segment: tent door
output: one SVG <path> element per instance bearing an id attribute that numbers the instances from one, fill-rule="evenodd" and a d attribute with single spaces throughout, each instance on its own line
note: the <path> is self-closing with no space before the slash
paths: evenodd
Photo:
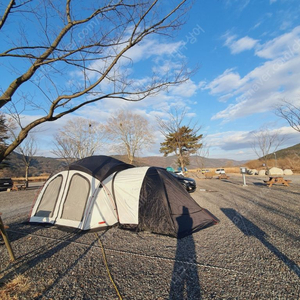
<path id="1" fill-rule="evenodd" d="M 59 173 L 54 176 L 48 181 L 47 181 L 42 190 L 32 210 L 32 215 L 30 221 L 33 222 L 41 222 L 54 223 L 57 215 L 57 208 L 64 191 L 64 187 L 67 181 L 68 176 L 68 172 L 64 171 Z"/>
<path id="2" fill-rule="evenodd" d="M 56 220 L 56 224 L 61 225 L 69 226 L 77 228 L 82 229 L 83 224 L 86 213 L 86 209 L 90 206 L 88 204 L 91 199 L 93 194 L 95 190 L 99 185 L 99 181 L 93 177 L 85 173 L 77 171 L 69 171 L 68 181 L 65 188 L 61 203 L 58 210 L 58 215 Z"/>

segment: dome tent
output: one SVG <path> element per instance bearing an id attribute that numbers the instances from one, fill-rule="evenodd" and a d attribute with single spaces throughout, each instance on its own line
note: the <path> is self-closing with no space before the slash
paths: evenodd
<path id="1" fill-rule="evenodd" d="M 71 164 L 67 170 L 57 173 L 46 182 L 37 199 L 31 213 L 30 222 L 47 223 L 76 228 L 81 230 L 100 229 L 116 225 L 126 228 L 134 228 L 138 230 L 147 230 L 155 233 L 164 234 L 176 237 L 183 237 L 210 225 L 216 224 L 218 220 L 206 210 L 200 207 L 176 179 L 163 168 L 151 167 L 136 167 L 107 156 L 91 156 Z M 192 226 L 184 226 L 184 222 L 178 224 L 178 216 L 182 220 L 192 218 Z"/>

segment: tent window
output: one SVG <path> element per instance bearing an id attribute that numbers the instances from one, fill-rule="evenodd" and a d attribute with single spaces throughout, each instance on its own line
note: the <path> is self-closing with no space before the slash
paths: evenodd
<path id="1" fill-rule="evenodd" d="M 35 216 L 40 217 L 51 217 L 53 216 L 54 208 L 56 204 L 60 190 L 63 177 L 60 175 L 56 177 L 48 184 L 48 185 L 43 195 L 39 205 L 35 214 Z"/>
<path id="2" fill-rule="evenodd" d="M 71 220 L 78 221 L 82 220 L 86 204 L 89 196 L 90 186 L 89 181 L 84 177 L 78 174 L 72 176 L 69 186 L 68 192 L 64 203 L 63 210 L 61 218 Z"/>

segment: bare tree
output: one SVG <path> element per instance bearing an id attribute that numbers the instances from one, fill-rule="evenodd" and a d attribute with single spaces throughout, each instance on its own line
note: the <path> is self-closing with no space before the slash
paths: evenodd
<path id="1" fill-rule="evenodd" d="M 55 149 L 51 152 L 58 157 L 62 158 L 69 164 L 76 160 L 93 155 L 97 151 L 101 149 L 104 137 L 103 125 L 100 124 L 94 121 L 79 117 L 77 117 L 67 122 L 67 123 L 55 136 Z"/>
<path id="2" fill-rule="evenodd" d="M 109 0 L 100 1 L 58 0 L 29 1 L 23 0 L 21 10 L 15 1 L 10 1 L 2 14 L 0 36 L 7 46 L 0 55 L 2 70 L 2 74 L 8 79 L 0 87 L 0 108 L 5 106 L 10 112 L 18 115 L 35 110 L 36 118 L 27 124 L 22 126 L 16 138 L 6 149 L 0 158 L 0 162 L 22 142 L 31 130 L 42 123 L 54 121 L 81 108 L 86 105 L 105 99 L 118 99 L 128 101 L 139 101 L 169 86 L 181 83 L 187 80 L 189 74 L 184 63 L 169 72 L 156 74 L 153 68 L 145 68 L 147 81 L 136 78 L 130 70 L 134 62 L 131 58 L 133 49 L 147 41 L 152 37 L 160 35 L 166 37 L 182 26 L 188 7 L 189 0 L 177 0 L 170 2 L 159 0 L 146 0 L 142 1 L 122 0 L 113 1 Z"/>
<path id="3" fill-rule="evenodd" d="M 278 148 L 284 141 L 284 137 L 281 137 L 278 130 L 271 130 L 266 127 L 264 127 L 252 133 L 252 135 L 253 139 L 251 144 L 254 151 L 258 157 L 263 159 L 267 170 L 269 169 L 268 164 L 269 154 L 274 153 L 275 153 Z"/>
<path id="4" fill-rule="evenodd" d="M 18 148 L 17 146 L 16 152 L 18 152 L 20 154 L 25 167 L 25 182 L 26 188 L 28 187 L 29 183 L 29 178 L 28 180 L 29 173 L 29 169 L 31 165 L 33 159 L 37 151 L 37 144 L 35 139 L 34 136 L 30 135 Z"/>
<path id="5" fill-rule="evenodd" d="M 196 152 L 196 162 L 198 166 L 202 169 L 204 169 L 206 166 L 206 161 L 209 156 L 209 152 L 210 148 L 209 145 L 202 143 L 202 147 Z"/>
<path id="6" fill-rule="evenodd" d="M 278 116 L 286 120 L 293 129 L 299 132 L 300 132 L 300 105 L 297 106 L 293 104 L 290 102 L 283 100 L 281 105 L 276 108 L 275 113 Z"/>
<path id="7" fill-rule="evenodd" d="M 201 126 L 198 126 L 197 122 L 193 124 L 191 117 L 189 121 L 186 125 L 183 125 L 185 120 L 187 117 L 187 112 L 185 109 L 181 110 L 178 108 L 174 108 L 168 115 L 168 119 L 164 120 L 158 117 L 157 120 L 160 132 L 164 135 L 165 141 L 161 145 L 160 152 L 164 153 L 164 157 L 174 152 L 177 157 L 179 165 L 184 172 L 185 166 L 189 164 L 189 155 L 195 153 L 202 147 L 202 143 L 199 142 L 203 137 L 203 135 L 199 133 Z"/>
<path id="8" fill-rule="evenodd" d="M 120 153 L 126 153 L 130 164 L 132 164 L 137 153 L 142 152 L 142 150 L 148 148 L 153 142 L 154 138 L 153 134 L 153 130 L 150 126 L 148 121 L 141 116 L 125 110 L 120 110 L 116 116 L 109 119 L 106 126 L 106 131 L 107 135 L 115 144 L 112 145 L 112 149 Z"/>

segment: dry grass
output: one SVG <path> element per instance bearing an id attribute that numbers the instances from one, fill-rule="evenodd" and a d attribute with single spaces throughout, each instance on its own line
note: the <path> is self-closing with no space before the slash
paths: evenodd
<path id="1" fill-rule="evenodd" d="M 224 169 L 226 174 L 229 173 L 240 173 L 240 167 L 225 167 Z"/>
<path id="2" fill-rule="evenodd" d="M 278 167 L 284 170 L 285 169 L 289 169 L 293 170 L 294 173 L 299 173 L 300 171 L 300 157 L 297 155 L 293 155 L 295 156 L 291 156 L 284 158 L 280 158 L 276 160 L 274 159 L 269 159 L 268 162 L 268 167 L 270 168 L 274 167 Z M 261 160 L 254 160 L 247 163 L 246 166 L 251 169 L 258 169 L 256 170 L 264 169 L 263 164 L 264 162 Z"/>
<path id="3" fill-rule="evenodd" d="M 30 177 L 28 178 L 29 182 L 33 182 L 46 181 L 49 177 L 49 175 L 46 175 L 42 176 Z M 19 182 L 24 181 L 25 181 L 25 177 L 13 177 L 12 180 L 15 181 Z"/>
<path id="4" fill-rule="evenodd" d="M 240 173 L 240 167 L 224 167 L 225 173 Z M 202 173 L 201 170 L 203 170 L 199 168 L 197 169 L 189 169 L 187 173 Z M 211 172 L 208 173 L 212 173 L 214 175 L 218 174 L 214 172 L 217 171 L 215 170 L 219 168 L 208 168 L 210 167 L 206 168 L 202 168 L 206 170 L 207 169 Z"/>
<path id="5" fill-rule="evenodd" d="M 31 281 L 26 277 L 23 275 L 16 275 L 13 279 L 0 288 L 0 299 L 5 300 L 11 300 L 20 299 L 20 296 L 25 293 L 29 291 L 32 285 Z"/>

